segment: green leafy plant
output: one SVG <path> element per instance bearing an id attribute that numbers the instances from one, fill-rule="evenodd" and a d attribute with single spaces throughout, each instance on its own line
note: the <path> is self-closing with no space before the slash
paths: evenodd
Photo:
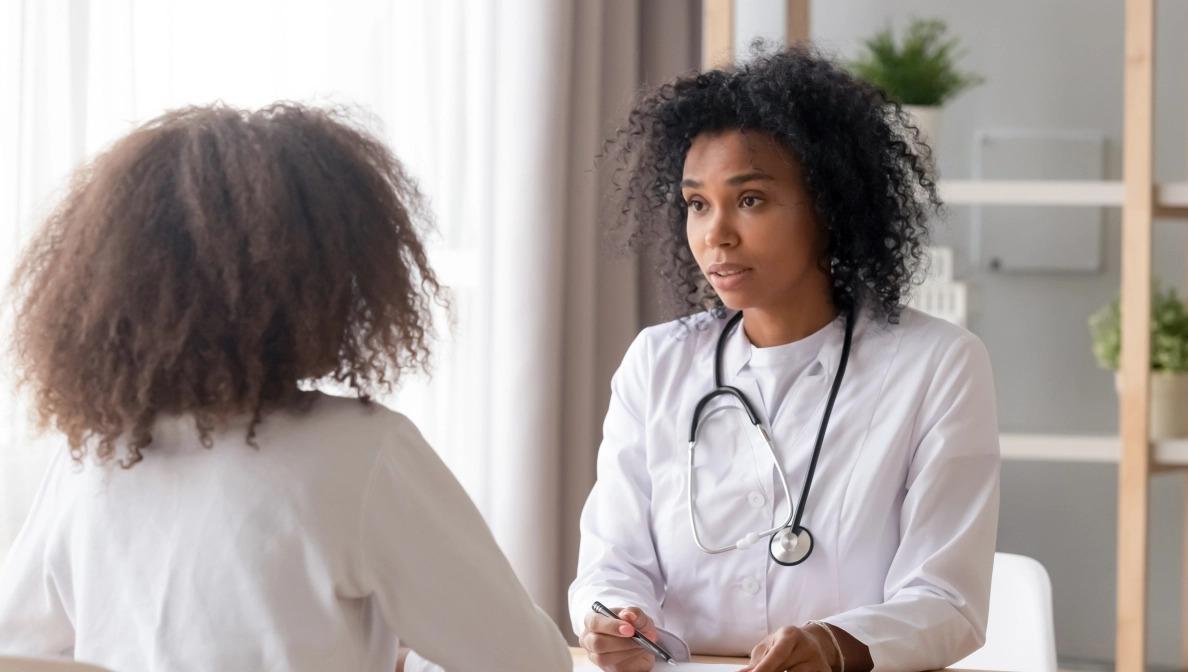
<path id="1" fill-rule="evenodd" d="M 1151 370 L 1176 373 L 1188 371 L 1188 312 L 1174 290 L 1169 288 L 1166 292 L 1156 291 L 1153 296 L 1152 309 L 1152 327 Z M 1118 369 L 1121 347 L 1121 319 L 1119 302 L 1115 300 L 1092 315 L 1089 321 L 1094 356 L 1101 367 L 1114 370 Z"/>
<path id="2" fill-rule="evenodd" d="M 956 61 L 962 55 L 957 38 L 946 38 L 947 25 L 942 21 L 935 19 L 915 19 L 909 25 L 900 44 L 889 27 L 864 41 L 865 52 L 850 65 L 857 76 L 883 89 L 889 97 L 904 105 L 939 106 L 964 90 L 985 81 L 979 75 L 958 71 Z"/>

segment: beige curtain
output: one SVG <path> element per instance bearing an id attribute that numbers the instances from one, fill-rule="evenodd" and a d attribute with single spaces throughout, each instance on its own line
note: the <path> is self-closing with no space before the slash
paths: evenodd
<path id="1" fill-rule="evenodd" d="M 696 67 L 699 5 L 680 0 L 595 2 L 540 0 L 522 4 L 523 14 L 505 11 L 498 26 L 502 39 L 530 47 L 521 52 L 509 44 L 502 56 L 524 59 L 522 63 L 505 62 L 501 72 L 521 72 L 523 80 L 507 88 L 496 107 L 497 156 L 525 170 L 499 176 L 493 235 L 503 240 L 495 244 L 491 382 L 492 466 L 489 522 L 525 584 L 566 630 L 565 590 L 575 571 L 580 509 L 593 482 L 602 419 L 609 397 L 609 380 L 628 344 L 641 327 L 641 314 L 657 315 L 651 295 L 641 296 L 640 261 L 618 253 L 604 236 L 603 205 L 608 175 L 594 166 L 603 141 L 629 109 L 633 96 L 646 79 L 655 82 Z M 516 162 L 517 153 L 532 154 L 532 160 Z M 527 35 L 549 35 L 548 40 L 524 40 Z"/>

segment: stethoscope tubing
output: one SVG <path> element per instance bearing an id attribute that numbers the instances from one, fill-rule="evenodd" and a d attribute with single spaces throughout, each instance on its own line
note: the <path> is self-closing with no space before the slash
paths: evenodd
<path id="1" fill-rule="evenodd" d="M 803 513 L 806 506 L 830 419 L 847 365 L 851 350 L 854 321 L 852 311 L 846 314 L 844 341 L 840 361 L 830 389 L 798 504 L 794 508 L 787 476 L 771 438 L 745 394 L 736 387 L 722 385 L 722 360 L 728 337 L 741 320 L 744 313 L 740 310 L 728 320 L 716 342 L 714 362 L 714 389 L 700 399 L 695 407 L 691 423 L 688 445 L 688 505 L 691 530 L 695 543 L 704 553 L 717 554 L 745 547 L 766 536 L 774 535 L 784 528 L 790 528 L 794 536 L 807 531 L 801 525 Z M 784 521 L 769 529 L 747 535 L 734 544 L 721 547 L 707 547 L 700 537 L 697 525 L 694 504 L 696 498 L 693 472 L 697 437 L 701 416 L 708 403 L 720 396 L 727 396 L 736 398 L 768 449 L 778 472 L 788 508 Z M 788 564 L 775 557 L 774 551 L 769 551 L 779 564 Z"/>
<path id="2" fill-rule="evenodd" d="M 707 547 L 701 539 L 696 525 L 694 508 L 695 490 L 693 475 L 695 448 L 695 441 L 691 441 L 688 447 L 688 505 L 691 527 L 696 545 L 703 551 L 709 554 L 718 554 L 741 548 L 742 540 L 728 546 L 713 548 Z M 784 521 L 769 529 L 758 533 L 754 533 L 752 543 L 760 538 L 774 534 L 781 529 L 790 525 L 793 521 L 792 497 L 789 484 L 770 437 L 760 423 L 752 426 L 758 431 L 768 448 L 780 474 L 780 479 L 787 504 L 788 510 Z"/>

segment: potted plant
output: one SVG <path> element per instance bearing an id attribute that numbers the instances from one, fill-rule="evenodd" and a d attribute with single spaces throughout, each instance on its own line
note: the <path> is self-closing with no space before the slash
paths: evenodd
<path id="1" fill-rule="evenodd" d="M 1172 288 L 1164 292 L 1156 291 L 1153 296 L 1152 311 L 1150 434 L 1153 440 L 1188 436 L 1188 312 Z M 1121 346 L 1120 303 L 1116 300 L 1092 315 L 1089 321 L 1093 344 L 1093 352 L 1100 367 L 1118 371 Z"/>
<path id="2" fill-rule="evenodd" d="M 857 76 L 879 87 L 892 99 L 901 104 L 913 119 L 924 140 L 934 148 L 939 136 L 941 107 L 947 101 L 965 90 L 982 82 L 981 76 L 958 70 L 956 61 L 962 55 L 957 38 L 946 37 L 947 25 L 939 19 L 914 19 L 908 26 L 901 42 L 889 27 L 865 40 L 863 52 L 850 66 Z"/>

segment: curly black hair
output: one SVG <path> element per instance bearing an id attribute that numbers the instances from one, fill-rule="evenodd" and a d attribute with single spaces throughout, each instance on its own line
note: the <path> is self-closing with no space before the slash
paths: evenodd
<path id="1" fill-rule="evenodd" d="M 723 310 L 722 302 L 702 276 L 685 237 L 687 210 L 680 191 L 684 160 L 693 141 L 699 134 L 733 130 L 771 135 L 799 161 L 820 223 L 827 230 L 828 246 L 821 264 L 831 276 L 833 305 L 846 312 L 868 296 L 874 313 L 896 323 L 903 303 L 925 257 L 928 217 L 942 208 L 936 189 L 931 152 L 903 108 L 875 87 L 861 81 L 812 48 L 794 47 L 767 54 L 758 47 L 752 60 L 740 66 L 684 76 L 642 94 L 622 127 L 608 140 L 604 158 L 612 161 L 617 226 L 627 230 L 627 244 L 634 249 L 642 242 L 659 245 L 662 258 L 659 270 L 683 308 Z"/>
<path id="2" fill-rule="evenodd" d="M 158 416 L 191 414 L 206 447 L 214 427 L 233 416 L 251 413 L 246 439 L 251 444 L 265 412 L 282 408 L 307 409 L 313 397 L 302 392 L 301 382 L 329 378 L 345 384 L 365 403 L 373 391 L 389 389 L 402 373 L 428 367 L 434 303 L 449 305 L 429 263 L 423 238 L 432 226 L 415 183 L 385 145 L 343 111 L 280 103 L 253 112 L 217 105 L 171 111 L 134 130 L 76 173 L 72 186 L 25 253 L 12 281 L 19 301 L 13 341 L 24 383 L 33 387 L 39 420 L 62 431 L 76 461 L 91 449 L 100 463 L 114 458 L 122 435 L 129 438 L 120 465 L 131 468 L 150 444 Z"/>

